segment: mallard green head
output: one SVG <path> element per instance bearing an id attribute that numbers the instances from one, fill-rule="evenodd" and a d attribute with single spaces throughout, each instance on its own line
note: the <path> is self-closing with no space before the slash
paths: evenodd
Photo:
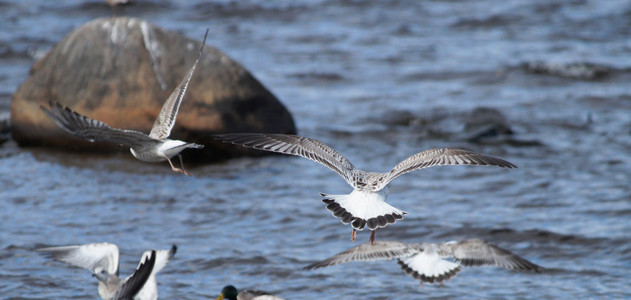
<path id="1" fill-rule="evenodd" d="M 233 286 L 231 285 L 227 285 L 222 289 L 221 294 L 215 299 L 218 300 L 224 300 L 222 299 L 231 300 L 236 300 L 237 298 L 238 293 L 237 289 Z"/>

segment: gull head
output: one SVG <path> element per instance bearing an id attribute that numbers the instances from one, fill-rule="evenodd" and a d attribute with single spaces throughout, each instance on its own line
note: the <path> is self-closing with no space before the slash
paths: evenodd
<path id="1" fill-rule="evenodd" d="M 96 267 L 93 274 L 93 277 L 95 277 L 100 281 L 104 283 L 105 283 L 109 280 L 112 275 L 106 270 L 100 267 Z"/>

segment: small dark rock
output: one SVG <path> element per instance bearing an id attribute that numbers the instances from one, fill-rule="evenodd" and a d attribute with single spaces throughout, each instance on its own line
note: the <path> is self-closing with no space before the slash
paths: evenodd
<path id="1" fill-rule="evenodd" d="M 10 117 L 10 113 L 8 112 L 0 112 L 0 145 L 4 143 L 10 139 L 11 127 Z"/>
<path id="2" fill-rule="evenodd" d="M 491 139 L 500 136 L 514 134 L 508 123 L 504 115 L 498 109 L 483 107 L 479 107 L 468 113 L 465 120 L 465 130 L 468 137 L 466 141 L 477 143 L 487 139 Z"/>
<path id="3" fill-rule="evenodd" d="M 525 71 L 534 74 L 542 74 L 584 80 L 594 80 L 603 78 L 613 73 L 615 69 L 609 66 L 583 62 L 567 63 L 564 64 L 538 61 L 524 63 L 522 66 Z"/>

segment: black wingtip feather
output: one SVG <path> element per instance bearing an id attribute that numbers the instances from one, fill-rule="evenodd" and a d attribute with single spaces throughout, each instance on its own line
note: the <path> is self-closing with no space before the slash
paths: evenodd
<path id="1" fill-rule="evenodd" d="M 202 42 L 200 48 L 199 54 L 200 58 L 203 52 L 203 50 L 205 46 L 207 37 L 209 32 L 209 28 L 207 28 Z"/>
<path id="2" fill-rule="evenodd" d="M 140 263 L 136 271 L 131 276 L 129 279 L 121 288 L 113 298 L 115 300 L 132 300 L 138 293 L 142 288 L 150 276 L 154 267 L 157 255 L 155 250 L 152 250 L 151 255 L 145 258 L 145 261 Z"/>

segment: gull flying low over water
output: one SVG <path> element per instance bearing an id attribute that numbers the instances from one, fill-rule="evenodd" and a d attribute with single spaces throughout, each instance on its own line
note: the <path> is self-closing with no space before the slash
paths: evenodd
<path id="1" fill-rule="evenodd" d="M 166 266 L 177 250 L 174 244 L 170 250 L 153 250 L 144 252 L 141 258 L 140 263 L 135 273 L 124 279 L 119 278 L 119 251 L 116 245 L 108 243 L 96 243 L 91 244 L 41 248 L 36 250 L 43 252 L 52 259 L 93 271 L 93 276 L 99 280 L 98 293 L 102 299 L 120 299 L 151 300 L 158 298 L 158 292 L 156 274 Z"/>
<path id="2" fill-rule="evenodd" d="M 278 300 L 284 300 L 284 299 L 271 294 L 266 292 L 255 290 L 244 290 L 238 291 L 233 285 L 228 285 L 223 288 L 220 295 L 215 299 L 218 300 Z"/>
<path id="3" fill-rule="evenodd" d="M 421 243 L 409 244 L 393 241 L 378 241 L 373 244 L 365 243 L 346 250 L 327 259 L 317 262 L 305 267 L 305 269 L 313 269 L 345 263 L 353 261 L 397 260 L 403 271 L 421 282 L 421 287 L 424 281 L 430 283 L 436 282 L 442 285 L 442 281 L 447 280 L 456 275 L 460 270 L 460 266 L 492 266 L 515 270 L 542 272 L 544 268 L 493 244 L 477 239 L 454 241 L 443 243 Z M 447 259 L 452 258 L 453 262 Z"/>
<path id="4" fill-rule="evenodd" d="M 517 168 L 514 164 L 501 159 L 465 150 L 453 148 L 443 148 L 431 149 L 415 154 L 400 162 L 390 171 L 385 173 L 369 172 L 356 169 L 350 161 L 331 147 L 317 140 L 299 136 L 282 134 L 244 133 L 214 135 L 220 140 L 245 147 L 267 151 L 300 156 L 318 162 L 339 174 L 354 190 L 348 195 L 338 195 L 320 194 L 326 198 L 322 200 L 335 217 L 339 217 L 344 224 L 351 223 L 353 228 L 351 236 L 353 242 L 356 237 L 356 230 L 362 230 L 367 226 L 371 231 L 370 241 L 374 243 L 375 229 L 384 227 L 402 218 L 407 213 L 386 203 L 387 189 L 384 189 L 392 180 L 399 176 L 412 171 L 438 165 L 485 165 L 509 168 Z"/>
<path id="5" fill-rule="evenodd" d="M 154 162 L 168 161 L 173 171 L 189 175 L 191 174 L 185 170 L 180 152 L 187 148 L 203 148 L 203 145 L 174 140 L 168 138 L 175 123 L 179 108 L 184 97 L 186 90 L 201 57 L 209 30 L 207 28 L 197 59 L 194 64 L 180 83 L 165 102 L 157 118 L 154 123 L 149 135 L 138 131 L 113 128 L 103 122 L 85 117 L 58 103 L 50 102 L 50 110 L 41 105 L 40 107 L 55 124 L 71 134 L 93 141 L 103 141 L 121 144 L 129 147 L 132 154 L 141 161 Z M 180 161 L 181 169 L 174 166 L 170 159 L 177 154 Z"/>

